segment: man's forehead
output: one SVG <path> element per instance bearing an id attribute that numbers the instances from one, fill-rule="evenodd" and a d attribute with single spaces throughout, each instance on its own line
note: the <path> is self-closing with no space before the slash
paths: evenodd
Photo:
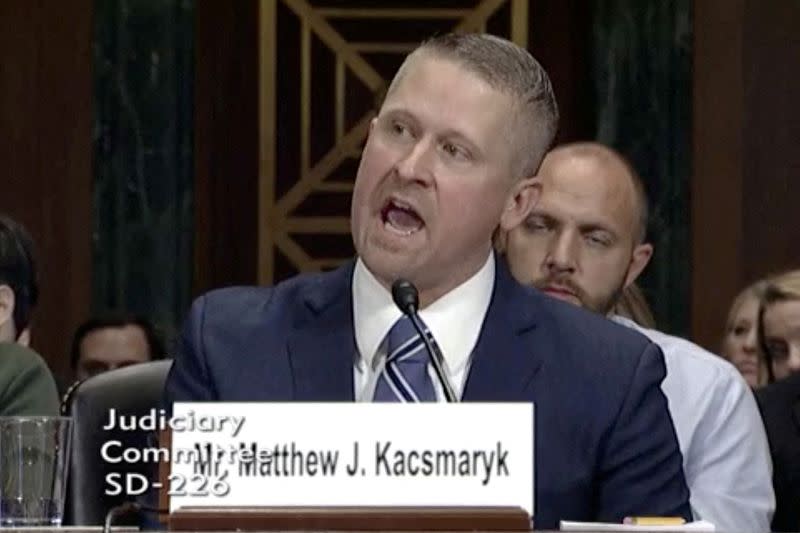
<path id="1" fill-rule="evenodd" d="M 542 182 L 542 193 L 538 209 L 556 208 L 566 214 L 577 216 L 588 216 L 605 219 L 622 224 L 632 223 L 635 209 L 634 191 L 629 178 L 613 166 L 590 158 L 566 156 L 555 159 L 547 158 L 539 174 Z"/>
<path id="2" fill-rule="evenodd" d="M 106 343 L 135 342 L 140 340 L 147 341 L 145 331 L 137 324 L 126 324 L 120 325 L 107 326 L 95 329 L 89 332 L 85 335 L 83 340 L 87 342 L 101 342 Z"/>
<path id="3" fill-rule="evenodd" d="M 433 54 L 426 53 L 409 60 L 401 69 L 387 94 L 381 109 L 392 106 L 402 100 L 406 105 L 414 103 L 424 103 L 413 99 L 415 92 L 423 90 L 430 92 L 439 91 L 454 105 L 461 103 L 470 103 L 476 99 L 492 99 L 492 108 L 501 107 L 504 103 L 511 108 L 514 98 L 510 94 L 494 87 L 474 71 L 457 60 Z"/>
<path id="4" fill-rule="evenodd" d="M 495 88 L 476 73 L 455 60 L 434 55 L 423 55 L 408 62 L 402 69 L 387 95 L 383 107 L 390 105 L 410 92 L 422 90 L 443 92 L 454 102 L 475 98 L 489 98 L 498 100 L 498 105 L 502 99 L 512 100 L 509 95 Z M 460 87 L 458 91 L 453 87 L 453 83 L 463 83 L 467 87 Z"/>
<path id="5" fill-rule="evenodd" d="M 514 100 L 511 95 L 494 88 L 476 74 L 457 61 L 431 54 L 423 54 L 403 67 L 381 107 L 380 115 L 406 114 L 439 130 L 457 133 L 474 142 L 493 144 L 497 141 L 505 148 L 511 140 L 509 123 L 514 117 Z"/>

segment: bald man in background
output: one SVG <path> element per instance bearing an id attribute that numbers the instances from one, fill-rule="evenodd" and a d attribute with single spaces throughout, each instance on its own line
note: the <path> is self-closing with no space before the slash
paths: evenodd
<path id="1" fill-rule="evenodd" d="M 735 368 L 721 358 L 686 340 L 644 327 L 611 313 L 625 287 L 633 283 L 649 262 L 653 252 L 653 246 L 646 242 L 647 200 L 643 184 L 632 167 L 621 155 L 597 143 L 579 143 L 556 148 L 546 156 L 539 173 L 542 184 L 542 196 L 525 221 L 497 239 L 498 248 L 506 254 L 514 277 L 541 290 L 552 297 L 592 310 L 640 332 L 660 346 L 665 356 L 667 375 L 662 385 L 677 432 L 694 518 L 712 521 L 720 531 L 769 531 L 774 504 L 769 453 L 764 428 L 751 392 Z"/>

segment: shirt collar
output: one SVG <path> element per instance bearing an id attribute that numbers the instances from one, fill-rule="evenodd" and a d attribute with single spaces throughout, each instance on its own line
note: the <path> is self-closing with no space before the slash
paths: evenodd
<path id="1" fill-rule="evenodd" d="M 640 332 L 644 332 L 648 330 L 636 322 L 629 318 L 620 315 L 614 314 L 609 314 L 608 317 L 611 320 L 617 323 L 625 326 Z"/>
<path id="2" fill-rule="evenodd" d="M 490 253 L 484 265 L 472 277 L 419 312 L 420 317 L 430 330 L 441 350 L 449 372 L 457 372 L 466 364 L 477 342 L 493 291 L 495 276 L 495 254 Z M 354 323 L 356 343 L 360 356 L 359 362 L 370 368 L 378 349 L 393 325 L 403 314 L 394 303 L 390 291 L 383 287 L 359 257 L 354 268 L 352 288 Z"/>

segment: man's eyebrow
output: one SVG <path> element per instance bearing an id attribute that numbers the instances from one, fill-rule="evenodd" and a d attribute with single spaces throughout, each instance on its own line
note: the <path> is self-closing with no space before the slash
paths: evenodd
<path id="1" fill-rule="evenodd" d="M 555 224 L 559 221 L 554 217 L 544 212 L 532 210 L 525 219 L 527 220 L 536 219 L 540 219 L 549 224 Z"/>
<path id="2" fill-rule="evenodd" d="M 447 128 L 442 134 L 443 137 L 456 138 L 460 139 L 471 145 L 475 144 L 467 134 L 459 130 L 452 128 Z"/>
<path id="3" fill-rule="evenodd" d="M 484 152 L 476 142 L 465 133 L 459 130 L 452 128 L 447 128 L 438 135 L 440 139 L 453 139 L 466 145 L 473 155 L 482 155 Z M 404 119 L 419 125 L 421 121 L 411 112 L 402 108 L 387 108 L 381 117 L 392 119 Z"/>
<path id="4" fill-rule="evenodd" d="M 416 120 L 416 117 L 409 111 L 405 109 L 401 108 L 390 108 L 380 115 L 389 118 L 406 118 L 412 120 Z"/>
<path id="5" fill-rule="evenodd" d="M 587 231 L 604 231 L 608 232 L 613 233 L 613 229 L 606 225 L 600 222 L 587 222 L 579 225 L 580 229 Z"/>

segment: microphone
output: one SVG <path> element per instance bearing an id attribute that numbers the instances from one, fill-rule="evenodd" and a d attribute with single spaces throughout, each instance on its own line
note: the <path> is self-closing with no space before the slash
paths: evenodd
<path id="1" fill-rule="evenodd" d="M 443 365 L 443 356 L 437 346 L 432 344 L 428 336 L 424 334 L 422 323 L 418 315 L 419 298 L 417 289 L 409 280 L 399 279 L 392 284 L 392 293 L 393 301 L 404 314 L 408 316 L 418 334 L 423 341 L 447 402 L 453 403 L 458 401 L 451 385 L 444 372 Z"/>

